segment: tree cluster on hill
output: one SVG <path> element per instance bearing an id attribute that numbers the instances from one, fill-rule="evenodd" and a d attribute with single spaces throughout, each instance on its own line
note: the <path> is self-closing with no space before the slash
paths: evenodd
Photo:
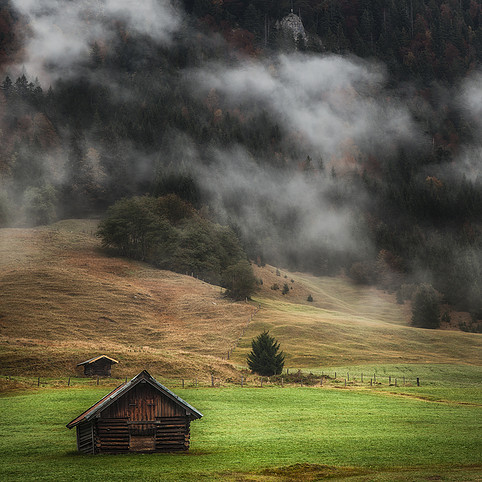
<path id="1" fill-rule="evenodd" d="M 251 296 L 257 286 L 251 265 L 231 228 L 221 226 L 202 217 L 190 204 L 173 194 L 157 198 L 148 196 L 125 198 L 118 201 L 108 209 L 105 219 L 100 223 L 97 234 L 101 238 L 103 247 L 112 248 L 124 256 L 148 262 L 160 268 L 197 276 L 211 283 L 220 284 L 226 288 L 229 295 L 235 299 L 243 299 Z"/>

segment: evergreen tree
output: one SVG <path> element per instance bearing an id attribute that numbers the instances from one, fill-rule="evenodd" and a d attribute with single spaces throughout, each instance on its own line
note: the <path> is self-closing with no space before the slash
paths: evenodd
<path id="1" fill-rule="evenodd" d="M 284 356 L 283 352 L 278 350 L 280 346 L 277 342 L 274 337 L 270 336 L 269 332 L 265 331 L 252 340 L 252 350 L 248 355 L 247 360 L 248 366 L 252 372 L 260 375 L 267 376 L 281 374 L 284 364 Z"/>

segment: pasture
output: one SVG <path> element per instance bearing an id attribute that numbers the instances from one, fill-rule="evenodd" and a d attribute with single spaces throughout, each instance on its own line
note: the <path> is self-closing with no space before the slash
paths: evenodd
<path id="1" fill-rule="evenodd" d="M 231 386 L 216 388 L 175 388 L 176 392 L 204 414 L 204 418 L 191 424 L 191 451 L 186 454 L 167 454 L 104 456 L 82 456 L 75 452 L 75 433 L 65 428 L 65 424 L 109 391 L 106 387 L 43 388 L 26 391 L 9 392 L 0 398 L 0 451 L 2 455 L 0 474 L 2 480 L 250 480 L 315 480 L 325 477 L 355 480 L 420 480 L 430 477 L 440 477 L 444 480 L 479 480 L 482 475 L 482 403 L 472 382 L 480 387 L 481 370 L 469 368 L 464 379 L 462 367 L 454 367 L 445 372 L 447 384 L 434 378 L 424 387 L 369 387 L 357 385 L 345 388 L 326 387 L 272 386 L 266 384 L 263 388 Z M 380 374 L 384 367 L 376 367 Z"/>

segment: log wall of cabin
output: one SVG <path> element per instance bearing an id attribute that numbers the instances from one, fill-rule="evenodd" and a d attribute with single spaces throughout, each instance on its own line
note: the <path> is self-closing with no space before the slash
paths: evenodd
<path id="1" fill-rule="evenodd" d="M 88 376 L 104 376 L 111 377 L 111 370 L 112 362 L 108 360 L 102 359 L 84 366 L 84 374 Z"/>
<path id="2" fill-rule="evenodd" d="M 100 417 L 97 421 L 96 440 L 96 452 L 115 453 L 124 453 L 130 451 L 174 451 L 185 450 L 189 449 L 190 425 L 190 419 L 183 408 L 145 382 L 134 387 L 121 398 L 101 412 Z"/>
<path id="3" fill-rule="evenodd" d="M 130 441 L 129 426 L 128 428 L 127 419 L 118 418 L 116 419 L 103 419 L 97 420 L 95 431 L 95 453 L 126 453 L 129 451 Z"/>

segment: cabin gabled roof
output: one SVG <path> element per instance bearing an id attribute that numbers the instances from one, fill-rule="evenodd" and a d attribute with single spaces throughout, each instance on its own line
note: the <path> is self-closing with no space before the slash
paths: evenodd
<path id="1" fill-rule="evenodd" d="M 163 395 L 170 399 L 175 403 L 185 409 L 188 416 L 192 419 L 200 419 L 203 415 L 199 411 L 157 381 L 145 370 L 143 370 L 131 380 L 119 386 L 66 425 L 70 429 L 81 423 L 89 421 L 133 388 L 140 383 L 148 383 Z"/>
<path id="2" fill-rule="evenodd" d="M 118 361 L 112 358 L 105 355 L 101 355 L 96 357 L 95 357 L 85 361 L 78 364 L 76 365 L 78 366 L 87 365 L 95 362 L 101 359 L 106 359 L 112 363 L 112 364 L 116 364 L 119 362 Z"/>

